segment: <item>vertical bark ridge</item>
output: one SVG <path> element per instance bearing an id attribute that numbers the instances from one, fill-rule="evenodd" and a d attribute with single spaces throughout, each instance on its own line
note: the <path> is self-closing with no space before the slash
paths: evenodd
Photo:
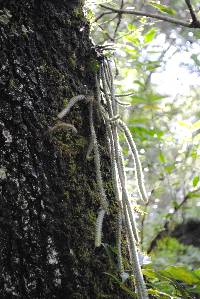
<path id="1" fill-rule="evenodd" d="M 112 294 L 110 298 L 127 298 L 111 284 L 103 273 L 109 268 L 108 260 L 102 248 L 98 252 L 94 252 L 94 236 L 96 216 L 99 205 L 99 199 L 95 177 L 93 161 L 88 162 L 85 158 L 89 141 L 89 121 L 87 104 L 82 103 L 73 108 L 65 120 L 77 127 L 78 135 L 67 133 L 49 134 L 48 128 L 54 124 L 58 113 L 72 96 L 79 94 L 85 94 L 94 90 L 94 75 L 93 70 L 96 57 L 89 38 L 89 29 L 78 1 L 59 1 L 9 0 L 0 2 L 0 143 L 1 147 L 0 158 L 0 298 L 102 298 L 103 294 Z M 111 179 L 110 162 L 108 156 L 103 124 L 95 123 L 100 140 L 104 169 L 104 177 L 109 200 L 114 206 Z M 114 228 L 113 215 L 104 230 L 105 240 L 112 240 L 114 234 L 109 232 L 110 227 Z"/>

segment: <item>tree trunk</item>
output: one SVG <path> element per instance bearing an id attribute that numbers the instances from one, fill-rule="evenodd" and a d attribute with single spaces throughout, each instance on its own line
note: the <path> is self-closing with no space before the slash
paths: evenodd
<path id="1" fill-rule="evenodd" d="M 1 147 L 0 164 L 0 182 L 1 186 L 0 203 L 0 298 L 92 298 L 128 298 L 126 294 L 121 294 L 121 290 L 111 282 L 104 272 L 108 272 L 112 269 L 104 247 L 94 250 L 95 221 L 100 204 L 93 159 L 89 161 L 85 159 L 90 137 L 88 103 L 81 102 L 74 106 L 64 120 L 76 127 L 78 132 L 75 136 L 72 131 L 62 132 L 50 132 L 49 128 L 55 125 L 57 115 L 72 96 L 94 92 L 94 74 L 96 55 L 89 38 L 89 29 L 80 4 L 69 0 L 0 0 L 0 66 L 1 70 L 0 81 L 0 143 Z M 103 177 L 107 194 L 112 210 L 116 211 L 111 180 L 110 162 L 106 143 L 104 124 L 97 117 L 95 125 L 99 139 L 102 159 Z M 105 220 L 103 241 L 114 246 L 115 216 L 112 212 Z"/>

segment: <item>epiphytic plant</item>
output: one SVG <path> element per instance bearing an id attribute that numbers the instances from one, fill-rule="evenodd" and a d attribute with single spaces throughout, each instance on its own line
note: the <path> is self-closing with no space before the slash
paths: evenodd
<path id="1" fill-rule="evenodd" d="M 148 299 L 148 294 L 141 269 L 140 255 L 141 256 L 138 232 L 134 212 L 131 206 L 127 190 L 127 183 L 124 165 L 123 155 L 119 141 L 118 130 L 122 130 L 124 133 L 131 152 L 134 163 L 138 190 L 141 199 L 146 202 L 148 201 L 147 193 L 145 189 L 142 168 L 136 145 L 128 128 L 120 118 L 118 111 L 118 107 L 121 103 L 116 99 L 113 76 L 110 63 L 107 58 L 103 58 L 98 72 L 95 79 L 95 93 L 94 97 L 82 95 L 74 97 L 70 100 L 66 108 L 61 111 L 58 115 L 58 119 L 62 119 L 65 115 L 69 113 L 72 107 L 78 102 L 84 100 L 89 103 L 89 112 L 90 134 L 91 132 L 90 142 L 86 158 L 90 160 L 90 155 L 93 150 L 94 154 L 94 160 L 96 171 L 96 177 L 100 198 L 100 206 L 96 222 L 95 235 L 95 246 L 98 247 L 102 244 L 102 231 L 104 216 L 108 212 L 109 204 L 107 198 L 101 171 L 101 160 L 98 142 L 94 124 L 93 113 L 95 106 L 104 121 L 109 148 L 112 171 L 112 177 L 116 200 L 118 203 L 119 209 L 117 223 L 117 240 L 118 262 L 119 270 L 122 280 L 125 275 L 121 247 L 122 232 L 123 224 L 126 231 L 127 241 L 129 248 L 129 253 L 132 270 L 134 276 L 136 293 L 139 299 Z"/>

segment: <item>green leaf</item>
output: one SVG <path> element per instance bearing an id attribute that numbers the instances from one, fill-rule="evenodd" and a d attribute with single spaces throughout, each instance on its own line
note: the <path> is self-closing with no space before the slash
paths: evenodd
<path id="1" fill-rule="evenodd" d="M 156 272 L 152 269 L 143 269 L 142 271 L 144 275 L 148 277 L 149 278 L 153 279 L 157 278 L 157 276 Z"/>
<path id="2" fill-rule="evenodd" d="M 179 207 L 179 205 L 174 199 L 173 204 L 174 209 L 178 209 Z"/>
<path id="3" fill-rule="evenodd" d="M 144 96 L 140 96 L 135 95 L 131 96 L 132 101 L 131 102 L 132 104 L 141 103 L 145 103 L 146 102 L 146 98 L 145 100 Z"/>
<path id="4" fill-rule="evenodd" d="M 127 35 L 129 36 L 125 36 L 124 39 L 130 42 L 134 45 L 139 46 L 140 44 L 140 39 L 139 41 L 138 37 L 131 35 Z"/>
<path id="5" fill-rule="evenodd" d="M 167 6 L 159 4 L 154 2 L 150 2 L 149 4 L 160 11 L 171 15 L 175 15 L 176 13 L 177 12 L 173 9 Z"/>
<path id="6" fill-rule="evenodd" d="M 137 126 L 132 126 L 131 123 L 129 127 L 130 131 L 134 134 L 134 136 L 138 137 L 142 140 L 150 140 L 155 139 L 155 134 L 156 136 L 156 138 L 159 139 L 163 136 L 163 132 L 157 129 L 149 129 L 148 127 L 144 126 L 141 125 L 141 124 Z"/>
<path id="7" fill-rule="evenodd" d="M 135 48 L 128 45 L 126 46 L 124 47 L 126 48 L 124 48 L 126 52 L 131 53 L 138 54 L 138 52 Z"/>
<path id="8" fill-rule="evenodd" d="M 132 102 L 131 100 L 132 104 L 141 103 L 148 104 L 155 101 L 159 101 L 167 97 L 164 95 L 157 94 L 151 93 L 146 93 L 148 94 L 135 95 L 131 96 Z"/>
<path id="9" fill-rule="evenodd" d="M 192 271 L 194 275 L 196 275 L 200 280 L 200 269 L 197 269 Z"/>
<path id="10" fill-rule="evenodd" d="M 159 158 L 160 162 L 165 163 L 166 161 L 164 154 L 161 152 L 159 154 Z"/>
<path id="11" fill-rule="evenodd" d="M 138 51 L 133 47 L 128 45 L 124 47 L 124 50 L 127 51 L 125 52 L 129 54 L 129 58 L 130 57 L 133 59 L 137 58 L 139 55 Z"/>
<path id="12" fill-rule="evenodd" d="M 134 83 L 138 85 L 143 88 L 144 87 L 144 83 L 138 80 L 134 80 Z"/>
<path id="13" fill-rule="evenodd" d="M 136 294 L 130 289 L 125 286 L 119 278 L 118 280 L 118 277 L 110 273 L 106 272 L 104 272 L 104 274 L 110 277 L 113 281 L 113 282 L 118 284 L 121 289 L 122 289 L 133 298 L 137 298 Z"/>
<path id="14" fill-rule="evenodd" d="M 166 277 L 180 281 L 184 282 L 190 285 L 199 283 L 200 282 L 199 278 L 186 268 L 185 267 L 181 267 L 169 266 L 164 270 L 161 270 L 158 272 Z"/>
<path id="15" fill-rule="evenodd" d="M 195 287 L 197 286 L 191 288 L 187 288 L 188 292 L 192 294 L 200 294 L 200 287 Z"/>
<path id="16" fill-rule="evenodd" d="M 149 30 L 144 36 L 144 42 L 147 43 L 151 42 L 154 38 L 157 32 L 157 29 L 155 28 L 153 28 Z"/>
<path id="17" fill-rule="evenodd" d="M 166 172 L 170 174 L 171 173 L 172 173 L 175 168 L 175 164 L 170 164 L 172 165 L 166 165 L 164 168 Z"/>
<path id="18" fill-rule="evenodd" d="M 189 198 L 200 198 L 200 193 L 190 192 L 187 194 L 188 199 Z"/>
<path id="19" fill-rule="evenodd" d="M 167 97 L 166 96 L 166 95 L 155 94 L 153 93 L 149 93 L 149 95 L 148 93 L 146 97 L 151 101 L 159 101 Z"/>
<path id="20" fill-rule="evenodd" d="M 148 293 L 151 295 L 156 296 L 156 298 L 168 299 L 168 298 L 172 299 L 175 297 L 170 296 L 170 295 L 163 292 L 161 292 L 155 289 L 148 289 Z"/>
<path id="21" fill-rule="evenodd" d="M 200 120 L 196 121 L 196 122 L 192 124 L 192 127 L 193 131 L 198 130 L 200 129 Z"/>
<path id="22" fill-rule="evenodd" d="M 130 23 L 127 25 L 128 30 L 132 31 L 136 30 L 136 26 Z"/>
<path id="23" fill-rule="evenodd" d="M 199 181 L 199 176 L 195 176 L 193 179 L 193 187 L 196 187 L 198 185 Z"/>
<path id="24" fill-rule="evenodd" d="M 192 54 L 191 57 L 194 62 L 197 66 L 200 66 L 199 54 Z"/>
<path id="25" fill-rule="evenodd" d="M 148 71 L 152 71 L 160 67 L 160 63 L 158 62 L 153 62 L 155 63 L 151 63 L 147 64 L 146 69 Z"/>

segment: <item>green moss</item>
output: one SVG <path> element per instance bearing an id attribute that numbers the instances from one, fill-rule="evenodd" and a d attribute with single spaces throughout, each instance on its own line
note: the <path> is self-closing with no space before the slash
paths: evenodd
<path id="1" fill-rule="evenodd" d="M 12 15 L 8 9 L 4 8 L 3 10 L 0 10 L 0 24 L 3 25 L 7 25 L 10 21 L 10 20 L 12 17 Z"/>
<path id="2" fill-rule="evenodd" d="M 62 142 L 63 141 L 57 140 L 56 139 L 56 143 L 58 147 L 65 156 L 71 156 L 75 153 L 74 152 L 70 145 Z"/>
<path id="3" fill-rule="evenodd" d="M 76 142 L 75 140 L 75 145 L 79 148 L 84 148 L 88 143 L 88 142 L 87 138 L 86 138 L 82 136 L 78 137 L 80 138 L 77 138 Z"/>
<path id="4" fill-rule="evenodd" d="M 96 220 L 96 215 L 94 211 L 93 210 L 89 210 L 88 213 L 88 219 L 89 225 L 91 225 L 95 224 Z"/>
<path id="5" fill-rule="evenodd" d="M 44 74 L 46 74 L 50 76 L 55 79 L 57 80 L 55 81 L 60 81 L 64 79 L 66 79 L 66 74 L 62 72 L 61 72 L 56 68 L 52 66 L 49 66 L 49 65 L 45 63 L 43 64 L 39 67 L 40 72 Z"/>
<path id="6" fill-rule="evenodd" d="M 14 79 L 10 79 L 9 84 L 9 88 L 13 88 L 17 86 L 15 80 Z"/>
<path id="7" fill-rule="evenodd" d="M 70 160 L 70 163 L 68 165 L 68 170 L 71 176 L 72 175 L 75 173 L 76 173 L 77 166 L 76 161 Z"/>
<path id="8" fill-rule="evenodd" d="M 113 195 L 113 184 L 112 180 L 109 180 L 104 183 L 105 185 L 105 189 L 106 187 L 107 193 L 108 193 L 112 195 Z"/>
<path id="9" fill-rule="evenodd" d="M 64 98 L 63 103 L 63 108 L 66 108 L 68 103 L 68 102 L 67 98 Z"/>
<path id="10" fill-rule="evenodd" d="M 99 293 L 97 298 L 99 299 L 108 298 L 113 298 L 113 296 L 112 295 L 102 294 L 104 293 Z"/>
<path id="11" fill-rule="evenodd" d="M 80 17 L 81 19 L 84 18 L 83 12 L 82 5 L 78 5 L 80 6 L 75 7 L 73 11 L 73 15 L 77 18 L 79 18 L 78 22 L 79 21 L 80 23 Z M 81 2 L 83 2 L 82 0 Z"/>
<path id="12" fill-rule="evenodd" d="M 73 53 L 72 56 L 67 59 L 68 64 L 73 70 L 76 69 L 77 62 L 75 61 L 77 60 L 76 57 L 75 53 Z"/>
<path id="13" fill-rule="evenodd" d="M 67 201 L 69 198 L 69 193 L 70 192 L 66 191 L 64 193 L 64 197 Z"/>
<path id="14" fill-rule="evenodd" d="M 87 65 L 88 69 L 89 72 L 96 73 L 99 69 L 99 62 L 95 59 L 93 58 L 92 57 Z"/>
<path id="15" fill-rule="evenodd" d="M 79 136 L 81 137 L 77 138 L 69 131 L 70 132 L 66 132 L 58 131 L 60 132 L 55 132 L 53 135 L 55 142 L 62 153 L 63 154 L 71 158 L 74 157 L 74 160 L 76 157 L 78 153 L 85 151 L 85 147 L 87 146 L 88 142 L 87 138 L 83 137 L 85 136 Z"/>
<path id="16" fill-rule="evenodd" d="M 87 247 L 84 247 L 80 248 L 79 246 L 79 254 L 82 260 L 83 258 L 84 262 L 85 260 L 89 260 L 91 258 L 91 254 Z M 90 237 L 91 236 L 94 234 L 90 233 Z"/>

